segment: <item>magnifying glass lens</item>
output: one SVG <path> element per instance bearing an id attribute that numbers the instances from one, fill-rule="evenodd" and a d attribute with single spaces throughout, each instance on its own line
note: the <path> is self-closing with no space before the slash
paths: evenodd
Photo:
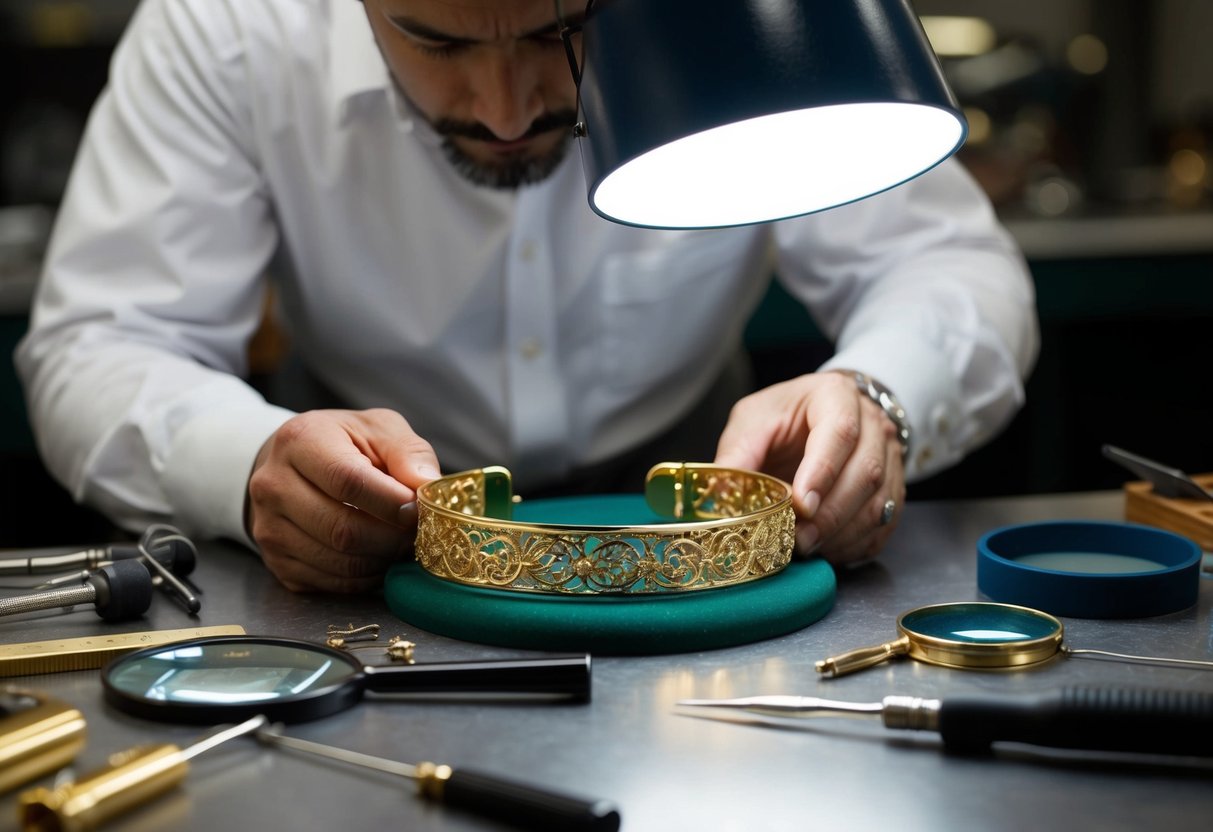
<path id="1" fill-rule="evenodd" d="M 905 614 L 899 622 L 904 630 L 926 637 L 970 644 L 1000 644 L 1030 641 L 1050 637 L 1058 633 L 1060 628 L 1056 620 L 1032 610 L 1002 605 L 978 603 L 954 603 L 917 609 Z"/>
<path id="2" fill-rule="evenodd" d="M 1063 628 L 1059 620 L 1045 613 L 1025 607 L 987 602 L 960 602 L 923 607 L 906 613 L 897 620 L 906 651 L 913 658 L 935 664 L 958 668 L 971 667 L 997 668 L 1020 667 L 1048 660 L 1057 654 L 1061 647 Z"/>
<path id="3" fill-rule="evenodd" d="M 147 718 L 179 722 L 234 722 L 261 714 L 274 721 L 293 722 L 320 718 L 352 706 L 368 691 L 375 693 L 435 695 L 440 693 L 556 696 L 583 701 L 590 698 L 590 659 L 589 655 L 424 663 L 404 666 L 365 666 L 347 653 L 305 641 L 254 636 L 218 636 L 148 648 L 117 658 L 103 670 L 102 681 L 107 701 L 124 712 Z"/>
<path id="4" fill-rule="evenodd" d="M 117 665 L 108 676 L 109 684 L 118 691 L 145 701 L 202 705 L 232 705 L 242 703 L 264 703 L 326 689 L 344 683 L 358 672 L 351 664 L 336 660 L 326 652 L 267 642 L 238 641 L 230 643 L 219 642 L 207 644 L 196 643 L 149 652 Z"/>

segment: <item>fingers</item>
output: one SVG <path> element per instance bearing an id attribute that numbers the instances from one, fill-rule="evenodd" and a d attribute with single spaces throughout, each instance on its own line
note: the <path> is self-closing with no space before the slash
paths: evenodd
<path id="1" fill-rule="evenodd" d="M 834 564 L 842 564 L 871 559 L 883 548 L 896 527 L 905 498 L 904 471 L 900 444 L 897 440 L 893 424 L 873 402 L 860 399 L 859 435 L 854 451 L 810 521 L 800 524 L 797 533 L 799 545 L 805 537 L 812 538 L 815 551 Z M 892 502 L 892 509 L 886 512 L 886 504 Z"/>
<path id="2" fill-rule="evenodd" d="M 757 427 L 751 409 L 745 406 L 745 399 L 734 407 L 729 419 L 719 439 L 714 463 L 719 466 L 751 470 L 763 470 L 768 448 L 766 434 Z"/>
<path id="3" fill-rule="evenodd" d="M 438 463 L 430 445 L 414 433 L 401 415 L 385 410 L 363 411 L 315 411 L 298 415 L 283 425 L 263 447 L 248 483 L 248 526 L 268 568 L 291 589 L 357 592 L 376 586 L 389 565 L 410 551 L 416 527 L 415 488 L 438 475 Z"/>
<path id="4" fill-rule="evenodd" d="M 412 432 L 404 418 L 390 411 L 315 411 L 288 421 L 275 436 L 284 449 L 285 460 L 306 481 L 313 484 L 325 495 L 342 503 L 354 506 L 388 523 L 396 522 L 400 507 L 415 500 L 415 488 L 438 475 L 437 461 L 429 444 Z"/>
<path id="5" fill-rule="evenodd" d="M 758 391 L 735 404 L 717 447 L 716 464 L 764 471 L 792 483 L 793 504 L 797 514 L 797 550 L 804 554 L 820 554 L 836 564 L 871 558 L 881 549 L 894 529 L 904 498 L 904 470 L 895 426 L 874 402 L 861 394 L 848 374 L 828 372 L 808 375 Z M 880 523 L 885 503 L 891 499 L 897 505 L 888 523 Z"/>
<path id="6" fill-rule="evenodd" d="M 806 506 L 806 516 L 814 515 L 827 495 L 832 494 L 845 472 L 855 464 L 855 457 L 863 433 L 865 412 L 853 383 L 838 373 L 824 373 L 816 376 L 817 382 L 806 407 L 807 435 L 801 450 L 801 459 L 792 482 L 794 491 Z M 852 470 L 850 478 L 854 486 L 855 474 Z"/>
<path id="7" fill-rule="evenodd" d="M 391 555 L 387 550 L 364 553 L 337 550 L 321 543 L 290 522 L 286 520 L 270 525 L 260 543 L 265 564 L 284 586 L 294 591 L 319 591 L 349 593 L 367 592 L 379 587 L 389 566 L 401 558 L 409 547 L 399 540 L 395 544 L 402 547 Z M 376 523 L 380 521 L 363 516 L 363 522 Z M 358 510 L 346 506 L 347 513 L 355 514 Z"/>
<path id="8" fill-rule="evenodd" d="M 809 424 L 805 409 L 805 381 L 813 377 L 804 378 L 777 384 L 745 397 L 735 404 L 718 442 L 714 463 L 722 466 L 762 471 L 790 482 L 803 458 L 804 440 Z"/>

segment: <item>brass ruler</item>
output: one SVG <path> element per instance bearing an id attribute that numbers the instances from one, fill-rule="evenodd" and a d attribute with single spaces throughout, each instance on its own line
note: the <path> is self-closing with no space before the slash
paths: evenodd
<path id="1" fill-rule="evenodd" d="M 0 645 L 0 677 L 6 677 L 100 668 L 115 656 L 139 649 L 200 637 L 245 634 L 244 627 L 237 625 L 217 625 L 191 628 L 112 634 L 57 640 Z"/>

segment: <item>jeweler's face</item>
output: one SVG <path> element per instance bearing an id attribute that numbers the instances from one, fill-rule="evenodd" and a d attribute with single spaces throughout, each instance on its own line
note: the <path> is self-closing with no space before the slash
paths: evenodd
<path id="1" fill-rule="evenodd" d="M 557 28 L 554 0 L 363 0 L 377 42 L 401 91 L 444 138 L 447 155 L 460 172 L 478 184 L 507 188 L 538 181 L 550 174 L 566 153 L 575 116 L 576 93 L 566 55 Z M 567 21 L 581 21 L 586 0 L 564 0 L 563 7 Z M 580 55 L 580 37 L 575 35 L 574 46 Z"/>

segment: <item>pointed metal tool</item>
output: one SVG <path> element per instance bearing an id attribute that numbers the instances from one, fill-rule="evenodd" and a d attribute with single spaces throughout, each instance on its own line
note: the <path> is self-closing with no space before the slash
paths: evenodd
<path id="1" fill-rule="evenodd" d="M 1207 491 L 1180 469 L 1167 466 L 1152 460 L 1129 452 L 1115 446 L 1105 444 L 1101 447 L 1103 456 L 1151 483 L 1154 492 L 1164 497 L 1213 501 L 1213 494 Z"/>
<path id="2" fill-rule="evenodd" d="M 679 706 L 746 712 L 796 718 L 833 717 L 879 717 L 887 728 L 938 732 L 946 747 L 971 751 L 988 749 L 994 742 L 1015 742 L 1047 747 L 1213 757 L 1213 692 L 1076 687 L 1023 695 L 977 693 L 952 695 L 940 700 L 905 696 L 888 696 L 876 703 L 857 703 L 802 696 L 759 696 L 736 699 L 688 699 L 677 702 Z"/>

